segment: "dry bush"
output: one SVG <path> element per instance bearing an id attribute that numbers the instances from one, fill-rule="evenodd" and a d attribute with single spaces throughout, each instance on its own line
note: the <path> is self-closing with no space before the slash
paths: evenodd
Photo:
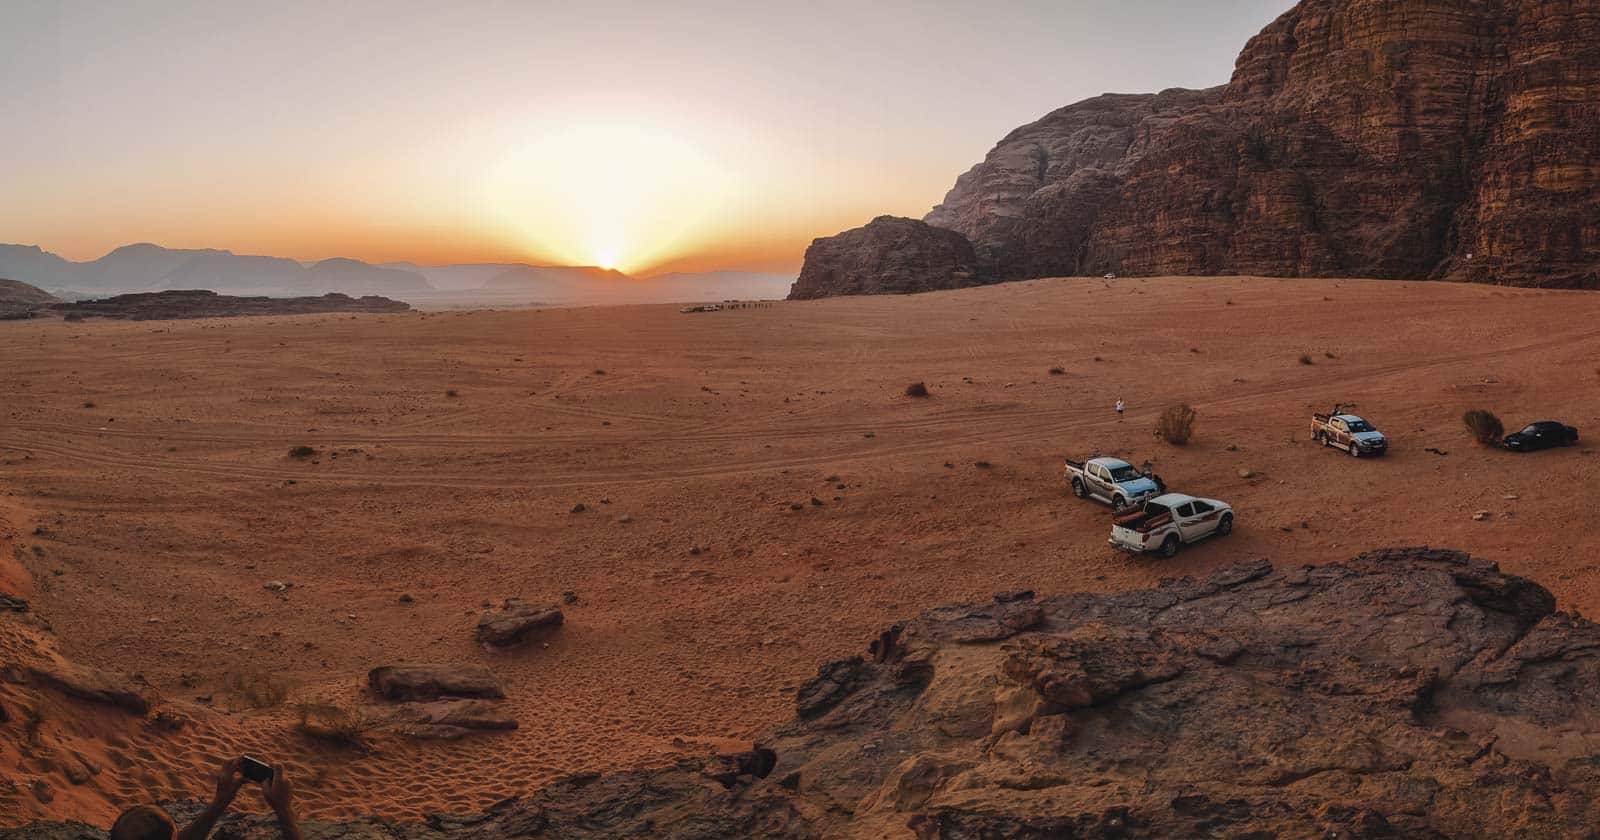
<path id="1" fill-rule="evenodd" d="M 304 445 L 292 447 L 288 452 L 288 457 L 296 459 L 305 459 L 313 457 L 317 454 L 316 450 L 312 447 Z"/>
<path id="2" fill-rule="evenodd" d="M 297 704 L 298 722 L 296 727 L 301 733 L 315 739 L 348 746 L 362 746 L 374 723 L 363 708 L 353 703 L 308 703 Z"/>
<path id="3" fill-rule="evenodd" d="M 1476 440 L 1482 445 L 1493 445 L 1499 442 L 1504 435 L 1504 428 L 1500 419 L 1490 411 L 1478 409 L 1465 412 L 1463 416 L 1463 423 Z"/>
<path id="4" fill-rule="evenodd" d="M 228 705 L 231 712 L 246 709 L 264 709 L 278 706 L 286 700 L 292 687 L 287 680 L 263 670 L 255 669 L 246 669 L 225 674 L 224 685 L 229 694 Z"/>
<path id="5" fill-rule="evenodd" d="M 1180 446 L 1186 445 L 1191 439 L 1194 425 L 1197 415 L 1196 410 L 1187 404 L 1168 406 L 1158 418 L 1157 435 L 1163 440 L 1173 445 Z"/>
<path id="6" fill-rule="evenodd" d="M 1060 376 L 1065 374 L 1066 372 L 1064 368 L 1058 367 L 1053 367 L 1048 370 L 1049 375 L 1056 376 Z"/>
<path id="7" fill-rule="evenodd" d="M 924 382 L 917 382 L 908 385 L 905 391 L 906 396 L 916 398 L 925 398 L 931 396 Z"/>
<path id="8" fill-rule="evenodd" d="M 445 392 L 446 398 L 455 398 L 459 397 L 458 391 L 454 389 L 450 389 Z"/>
<path id="9" fill-rule="evenodd" d="M 1302 354 L 1299 358 L 1299 364 L 1309 366 L 1315 364 L 1314 360 L 1310 354 Z"/>

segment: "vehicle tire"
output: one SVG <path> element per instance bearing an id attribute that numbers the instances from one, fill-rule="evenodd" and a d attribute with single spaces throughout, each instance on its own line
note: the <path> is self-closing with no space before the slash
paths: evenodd
<path id="1" fill-rule="evenodd" d="M 1114 511 L 1120 511 L 1128 507 L 1128 502 L 1126 498 L 1120 494 L 1113 495 L 1112 506 Z"/>
<path id="2" fill-rule="evenodd" d="M 1568 434 L 1565 446 L 1570 446 L 1577 445 L 1579 441 L 1579 436 L 1575 429 Z"/>
<path id="3" fill-rule="evenodd" d="M 1353 442 L 1348 445 L 1347 451 L 1350 456 L 1356 458 L 1362 457 L 1360 455 L 1359 447 Z"/>
<path id="4" fill-rule="evenodd" d="M 1181 545 L 1181 539 L 1175 534 L 1170 534 L 1163 542 L 1160 547 L 1160 552 L 1163 557 L 1169 559 L 1177 555 Z"/>
<path id="5" fill-rule="evenodd" d="M 1330 445 L 1329 438 L 1320 432 L 1314 435 L 1314 440 L 1322 446 L 1326 447 Z"/>
<path id="6" fill-rule="evenodd" d="M 1219 536 L 1228 536 L 1233 531 L 1234 519 L 1232 513 L 1224 515 L 1218 525 L 1215 533 Z"/>
<path id="7" fill-rule="evenodd" d="M 1077 498 L 1082 499 L 1087 497 L 1087 490 L 1082 480 L 1075 477 L 1072 481 L 1072 492 Z"/>

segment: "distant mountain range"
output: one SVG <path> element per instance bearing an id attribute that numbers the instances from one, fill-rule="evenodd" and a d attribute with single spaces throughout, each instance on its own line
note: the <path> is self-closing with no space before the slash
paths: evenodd
<path id="1" fill-rule="evenodd" d="M 414 303 L 448 305 L 544 303 L 562 305 L 669 302 L 737 298 L 777 298 L 783 296 L 794 276 L 734 271 L 662 275 L 641 280 L 617 271 L 585 266 L 541 266 L 515 263 L 421 266 L 406 262 L 375 264 L 339 257 L 308 264 L 282 257 L 243 255 L 216 249 L 174 249 L 143 243 L 120 247 L 93 261 L 75 263 L 36 246 L 0 244 L 0 277 L 16 280 L 69 297 L 183 289 L 205 289 L 232 294 L 295 296 L 339 292 L 354 295 L 376 294 L 402 298 Z"/>

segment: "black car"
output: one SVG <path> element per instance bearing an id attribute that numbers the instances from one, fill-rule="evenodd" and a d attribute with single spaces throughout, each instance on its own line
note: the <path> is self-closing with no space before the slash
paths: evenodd
<path id="1" fill-rule="evenodd" d="M 1513 451 L 1535 451 L 1560 446 L 1569 446 L 1578 443 L 1578 431 L 1573 427 L 1551 421 L 1543 421 L 1530 424 L 1520 431 L 1507 435 L 1502 442 L 1506 448 Z"/>

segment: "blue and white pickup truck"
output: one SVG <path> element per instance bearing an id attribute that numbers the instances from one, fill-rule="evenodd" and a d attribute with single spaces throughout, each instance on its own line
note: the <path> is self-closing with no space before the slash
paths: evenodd
<path id="1" fill-rule="evenodd" d="M 1118 510 L 1141 503 L 1161 492 L 1162 488 L 1158 480 L 1151 474 L 1139 471 L 1127 462 L 1117 458 L 1097 457 L 1081 462 L 1069 459 L 1065 461 L 1064 478 L 1070 484 L 1075 497 L 1099 500 Z"/>

